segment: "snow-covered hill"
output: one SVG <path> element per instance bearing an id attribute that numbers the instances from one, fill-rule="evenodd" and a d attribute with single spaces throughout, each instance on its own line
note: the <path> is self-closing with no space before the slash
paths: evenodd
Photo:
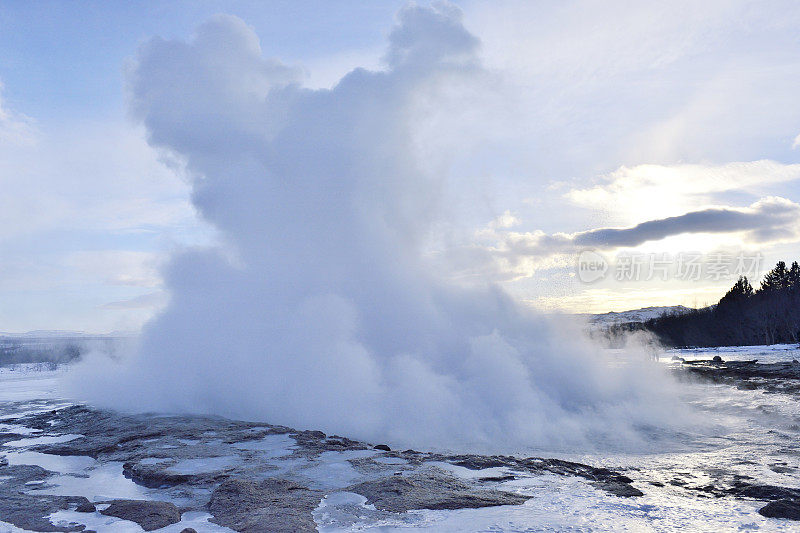
<path id="1" fill-rule="evenodd" d="M 608 326 L 616 324 L 636 322 L 644 322 L 653 318 L 656 318 L 664 314 L 683 314 L 691 311 L 693 309 L 680 305 L 675 306 L 658 306 L 648 307 L 620 312 L 611 312 L 599 314 L 581 314 L 591 325 L 598 326 Z"/>

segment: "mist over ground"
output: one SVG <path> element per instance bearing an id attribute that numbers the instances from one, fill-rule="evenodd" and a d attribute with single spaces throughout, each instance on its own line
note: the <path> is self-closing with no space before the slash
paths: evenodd
<path id="1" fill-rule="evenodd" d="M 427 248 L 455 189 L 444 184 L 448 159 L 434 152 L 430 143 L 448 114 L 463 113 L 464 95 L 490 90 L 491 74 L 481 67 L 478 40 L 463 27 L 459 10 L 445 3 L 431 7 L 404 7 L 389 38 L 383 71 L 353 70 L 330 89 L 304 89 L 300 70 L 264 57 L 258 37 L 241 19 L 220 14 L 202 25 L 189 42 L 152 39 L 143 45 L 129 72 L 130 108 L 147 129 L 149 142 L 182 167 L 192 186 L 192 201 L 198 212 L 218 229 L 223 244 L 218 248 L 189 250 L 175 256 L 164 275 L 172 297 L 166 309 L 145 327 L 138 349 L 121 364 L 92 357 L 71 374 L 72 394 L 97 404 L 129 410 L 202 412 L 312 429 L 395 445 L 516 451 L 531 448 L 644 447 L 656 428 L 673 428 L 679 418 L 669 382 L 647 362 L 645 352 L 630 357 L 641 364 L 614 366 L 572 327 L 537 315 L 490 283 L 454 284 L 434 266 Z"/>

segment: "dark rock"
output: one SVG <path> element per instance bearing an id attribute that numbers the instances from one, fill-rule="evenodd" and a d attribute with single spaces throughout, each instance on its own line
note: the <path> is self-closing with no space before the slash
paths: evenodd
<path id="1" fill-rule="evenodd" d="M 485 482 L 501 482 L 515 480 L 516 476 L 508 474 L 510 475 L 489 476 L 478 478 L 478 481 Z"/>
<path id="2" fill-rule="evenodd" d="M 712 362 L 719 362 L 719 363 L 723 362 L 722 358 L 718 355 L 716 355 L 712 358 Z"/>
<path id="3" fill-rule="evenodd" d="M 191 528 L 185 528 L 179 533 L 197 533 L 197 531 L 195 529 Z"/>
<path id="4" fill-rule="evenodd" d="M 452 464 L 473 470 L 479 470 L 496 467 L 509 466 L 508 462 L 505 458 L 497 456 L 485 456 L 472 455 L 468 456 L 464 456 L 453 461 Z"/>
<path id="5" fill-rule="evenodd" d="M 27 436 L 25 435 L 9 432 L 5 433 L 0 433 L 0 444 L 5 444 L 5 443 L 26 438 Z"/>
<path id="6" fill-rule="evenodd" d="M 374 449 L 378 450 L 387 451 L 387 452 L 392 450 L 391 449 L 388 445 L 383 444 L 379 444 L 374 446 Z"/>
<path id="7" fill-rule="evenodd" d="M 276 532 L 314 532 L 318 529 L 311 513 L 316 508 L 324 494 L 284 479 L 271 478 L 259 482 L 241 479 L 230 479 L 224 482 L 214 490 L 209 505 L 210 512 L 213 516 L 212 522 L 245 533 Z"/>
<path id="8" fill-rule="evenodd" d="M 600 481 L 596 482 L 592 482 L 593 485 L 614 495 L 621 497 L 637 497 L 642 496 L 645 494 L 628 483 L 616 481 L 609 481 L 605 482 Z"/>
<path id="9" fill-rule="evenodd" d="M 800 520 L 800 500 L 782 499 L 780 500 L 772 501 L 757 511 L 763 516 L 770 518 L 781 518 L 793 520 Z"/>
<path id="10" fill-rule="evenodd" d="M 37 495 L 33 496 L 19 492 L 0 492 L 0 519 L 5 522 L 10 523 L 24 530 L 43 532 L 63 532 L 82 531 L 85 526 L 81 525 L 69 525 L 63 526 L 55 525 L 46 518 L 54 512 L 61 510 L 68 510 L 75 504 L 80 505 L 90 503 L 85 497 Z"/>
<path id="11" fill-rule="evenodd" d="M 365 496 L 369 504 L 373 504 L 377 509 L 400 513 L 415 509 L 447 510 L 507 505 L 521 505 L 530 497 L 495 490 L 477 489 L 458 478 L 436 468 L 404 476 L 390 476 L 364 482 L 349 487 L 344 490 Z"/>
<path id="12" fill-rule="evenodd" d="M 79 504 L 75 510 L 76 512 L 85 513 L 94 513 L 96 510 L 96 506 L 90 502 L 87 501 Z"/>
<path id="13" fill-rule="evenodd" d="M 168 502 L 139 500 L 113 500 L 108 508 L 100 511 L 101 514 L 135 522 L 141 526 L 145 531 L 150 531 L 162 528 L 181 521 L 181 514 L 178 508 L 173 504 Z"/>
<path id="14" fill-rule="evenodd" d="M 146 465 L 130 462 L 123 463 L 123 475 L 139 485 L 149 488 L 167 488 L 187 483 L 192 480 L 192 476 L 186 474 L 172 473 L 157 465 Z"/>
<path id="15" fill-rule="evenodd" d="M 796 489 L 771 485 L 751 485 L 741 484 L 729 490 L 730 493 L 740 497 L 744 497 L 763 500 L 800 499 L 800 489 Z"/>

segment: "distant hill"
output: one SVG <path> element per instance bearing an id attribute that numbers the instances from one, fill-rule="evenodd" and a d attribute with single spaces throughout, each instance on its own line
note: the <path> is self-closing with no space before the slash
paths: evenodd
<path id="1" fill-rule="evenodd" d="M 652 319 L 660 317 L 664 315 L 679 315 L 691 312 L 693 309 L 680 305 L 675 306 L 655 306 L 619 312 L 610 312 L 599 314 L 580 314 L 579 316 L 587 320 L 592 326 L 601 327 L 631 323 L 642 323 Z"/>
<path id="2" fill-rule="evenodd" d="M 76 361 L 83 355 L 93 350 L 100 350 L 111 353 L 117 345 L 132 340 L 131 334 L 120 333 L 104 334 L 89 334 L 84 332 L 40 330 L 23 333 L 0 333 L 0 367 L 5 366 L 26 363 L 44 363 L 55 365 Z"/>

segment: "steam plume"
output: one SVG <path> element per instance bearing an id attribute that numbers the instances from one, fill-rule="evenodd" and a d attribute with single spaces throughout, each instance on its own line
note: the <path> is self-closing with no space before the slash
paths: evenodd
<path id="1" fill-rule="evenodd" d="M 296 70 L 263 57 L 258 38 L 239 18 L 218 15 L 201 26 L 190 42 L 153 39 L 142 48 L 129 78 L 133 111 L 146 126 L 151 144 L 183 158 L 193 186 L 193 201 L 200 214 L 220 229 L 224 249 L 190 251 L 175 257 L 165 275 L 172 299 L 166 310 L 145 328 L 137 356 L 90 394 L 98 401 L 128 408 L 209 412 L 393 443 L 436 446 L 518 447 L 576 445 L 636 437 L 635 425 L 657 421 L 660 402 L 639 381 L 608 370 L 593 349 L 520 306 L 496 286 L 467 288 L 452 286 L 429 268 L 422 249 L 442 206 L 440 173 L 423 159 L 414 133 L 422 120 L 420 102 L 430 103 L 442 88 L 464 85 L 481 73 L 477 39 L 463 28 L 457 8 L 441 3 L 432 8 L 411 6 L 400 11 L 381 71 L 352 70 L 332 90 L 303 89 Z"/>

